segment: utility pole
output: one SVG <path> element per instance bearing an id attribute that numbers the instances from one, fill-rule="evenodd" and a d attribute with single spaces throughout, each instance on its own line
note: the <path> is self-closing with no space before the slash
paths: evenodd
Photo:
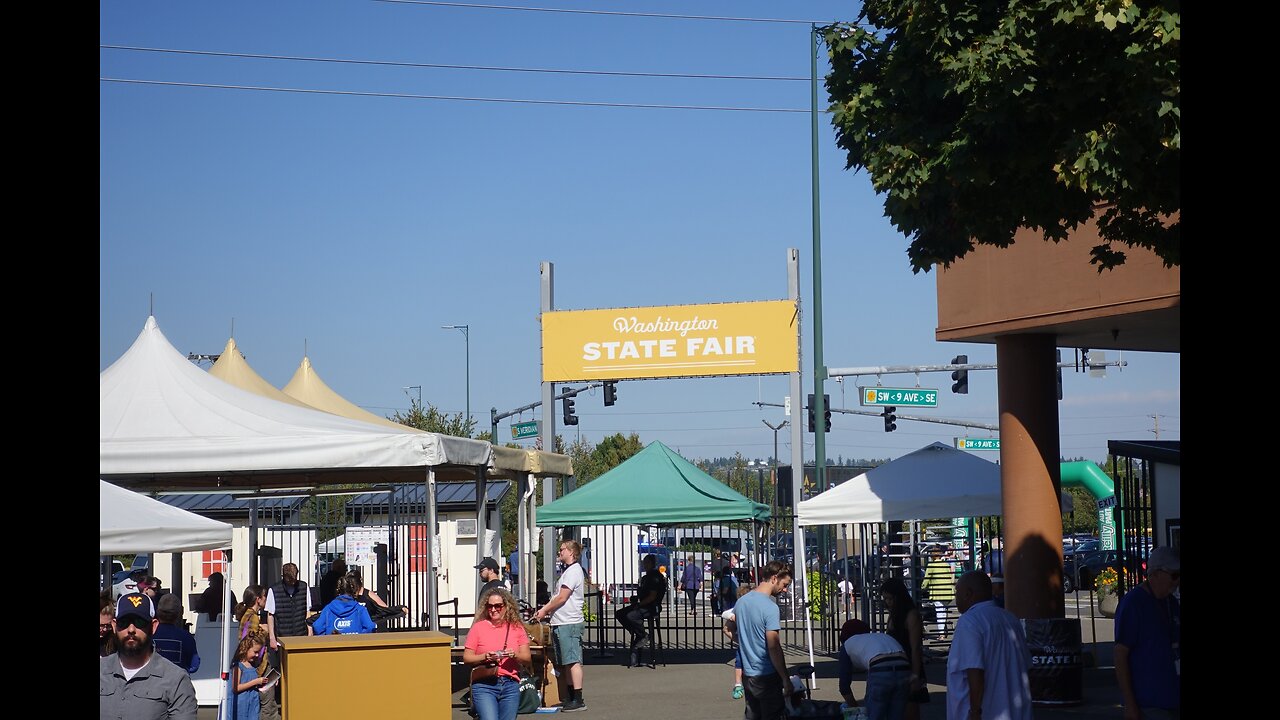
<path id="1" fill-rule="evenodd" d="M 1160 433 L 1159 426 L 1159 415 L 1157 414 L 1147 416 L 1152 418 L 1154 422 L 1154 430 L 1150 431 L 1153 432 L 1157 441 Z"/>

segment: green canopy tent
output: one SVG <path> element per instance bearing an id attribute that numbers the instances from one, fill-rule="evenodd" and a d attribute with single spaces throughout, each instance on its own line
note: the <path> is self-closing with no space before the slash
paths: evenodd
<path id="1" fill-rule="evenodd" d="M 563 497 L 536 509 L 537 526 L 618 525 L 622 524 L 657 525 L 742 520 L 767 520 L 770 514 L 769 506 L 752 501 L 711 476 L 660 442 L 655 441 L 621 464 Z"/>

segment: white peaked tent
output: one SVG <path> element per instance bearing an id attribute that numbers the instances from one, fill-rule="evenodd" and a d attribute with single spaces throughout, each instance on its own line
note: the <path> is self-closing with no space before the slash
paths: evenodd
<path id="1" fill-rule="evenodd" d="M 961 517 L 978 517 L 1002 514 L 1000 468 L 995 464 L 941 443 L 936 442 L 870 470 L 797 505 L 796 523 L 800 525 L 820 525 Z"/>
<path id="2" fill-rule="evenodd" d="M 148 552 L 182 552 L 230 548 L 232 544 L 232 526 L 169 505 L 146 496 L 111 484 L 100 479 L 100 555 L 109 555 Z"/>
<path id="3" fill-rule="evenodd" d="M 427 468 L 486 466 L 491 461 L 492 445 L 482 441 L 376 425 L 270 399 L 219 380 L 193 365 L 168 342 L 151 316 L 140 335 L 124 355 L 100 374 L 100 474 L 126 487 L 147 484 L 195 487 L 242 485 L 288 487 L 330 482 L 424 481 Z"/>

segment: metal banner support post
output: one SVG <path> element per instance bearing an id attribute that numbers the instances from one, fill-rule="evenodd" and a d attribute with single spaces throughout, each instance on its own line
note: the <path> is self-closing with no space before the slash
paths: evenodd
<path id="1" fill-rule="evenodd" d="M 597 600 L 597 640 L 598 646 L 597 651 L 593 657 L 600 658 L 613 658 L 613 654 L 606 649 L 604 633 L 604 592 L 598 589 L 595 592 L 585 593 L 584 598 L 590 596 L 595 596 Z"/>
<path id="2" fill-rule="evenodd" d="M 543 426 L 541 435 L 542 449 L 548 452 L 554 452 L 555 426 L 554 392 L 554 383 L 543 381 L 541 385 Z M 554 264 L 549 262 L 541 262 L 540 267 L 540 312 L 545 313 L 554 310 Z M 550 587 L 554 578 L 555 565 L 557 554 L 557 539 L 554 533 L 543 532 L 543 546 L 542 577 Z M 555 481 L 547 481 L 543 487 L 543 505 L 548 504 L 555 500 Z"/>

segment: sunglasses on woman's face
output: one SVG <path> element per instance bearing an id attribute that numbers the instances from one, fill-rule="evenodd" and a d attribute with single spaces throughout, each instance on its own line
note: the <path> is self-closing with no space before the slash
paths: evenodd
<path id="1" fill-rule="evenodd" d="M 500 609 L 505 607 L 505 603 L 491 603 L 486 606 L 491 610 L 496 609 Z"/>

